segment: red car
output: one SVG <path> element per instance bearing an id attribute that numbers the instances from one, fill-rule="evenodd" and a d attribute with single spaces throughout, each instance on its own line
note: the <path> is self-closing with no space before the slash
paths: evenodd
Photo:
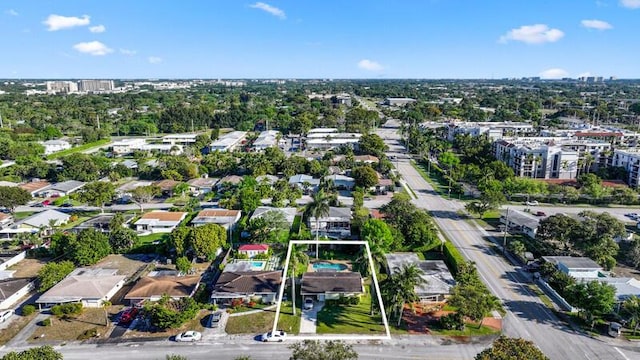
<path id="1" fill-rule="evenodd" d="M 137 315 L 139 311 L 139 309 L 135 307 L 131 307 L 131 308 L 125 310 L 121 315 L 119 321 L 120 324 L 127 324 L 133 321 Z"/>
<path id="2" fill-rule="evenodd" d="M 49 200 L 45 200 L 41 203 L 43 206 L 47 206 L 51 204 L 51 201 Z"/>

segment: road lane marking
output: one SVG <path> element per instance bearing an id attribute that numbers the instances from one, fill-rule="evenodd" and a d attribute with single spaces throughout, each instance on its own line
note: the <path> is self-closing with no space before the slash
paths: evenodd
<path id="1" fill-rule="evenodd" d="M 619 348 L 615 347 L 614 348 L 625 360 L 629 360 L 629 359 Z"/>

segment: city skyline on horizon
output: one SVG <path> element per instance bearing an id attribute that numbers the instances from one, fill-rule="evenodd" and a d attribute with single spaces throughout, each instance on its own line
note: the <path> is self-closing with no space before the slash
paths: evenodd
<path id="1" fill-rule="evenodd" d="M 6 56 L 0 59 L 0 78 L 7 79 L 351 79 L 492 80 L 511 78 L 540 77 L 544 79 L 577 78 L 583 76 L 613 77 L 630 80 L 640 78 L 640 70 L 633 61 L 640 55 L 634 36 L 640 31 L 640 0 L 567 1 L 518 4 L 502 0 L 485 1 L 481 4 L 467 3 L 461 0 L 401 1 L 390 4 L 380 1 L 300 3 L 289 0 L 261 2 L 191 2 L 187 4 L 113 1 L 106 3 L 86 3 L 76 0 L 58 4 L 40 2 L 24 3 L 12 0 L 5 2 L 0 10 L 0 30 L 6 35 L 3 42 Z M 510 16 L 495 17 L 496 12 Z"/>

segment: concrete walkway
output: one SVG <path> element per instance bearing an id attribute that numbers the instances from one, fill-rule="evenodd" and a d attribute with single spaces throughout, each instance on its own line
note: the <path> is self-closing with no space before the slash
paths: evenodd
<path id="1" fill-rule="evenodd" d="M 18 347 L 28 345 L 26 342 L 33 333 L 40 322 L 50 317 L 52 315 L 40 313 L 30 322 L 12 339 L 5 345 L 8 347 Z"/>
<path id="2" fill-rule="evenodd" d="M 300 330 L 299 333 L 302 334 L 316 334 L 317 318 L 317 313 L 324 307 L 324 302 L 318 301 L 314 301 L 314 307 L 310 310 L 303 310 L 301 316 Z"/>

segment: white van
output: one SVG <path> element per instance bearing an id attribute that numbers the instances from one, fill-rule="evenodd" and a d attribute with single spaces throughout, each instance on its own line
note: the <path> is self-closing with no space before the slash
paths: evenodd
<path id="1" fill-rule="evenodd" d="M 10 309 L 9 310 L 5 310 L 1 312 L 0 313 L 0 323 L 2 323 L 6 321 L 14 314 L 14 310 Z"/>

